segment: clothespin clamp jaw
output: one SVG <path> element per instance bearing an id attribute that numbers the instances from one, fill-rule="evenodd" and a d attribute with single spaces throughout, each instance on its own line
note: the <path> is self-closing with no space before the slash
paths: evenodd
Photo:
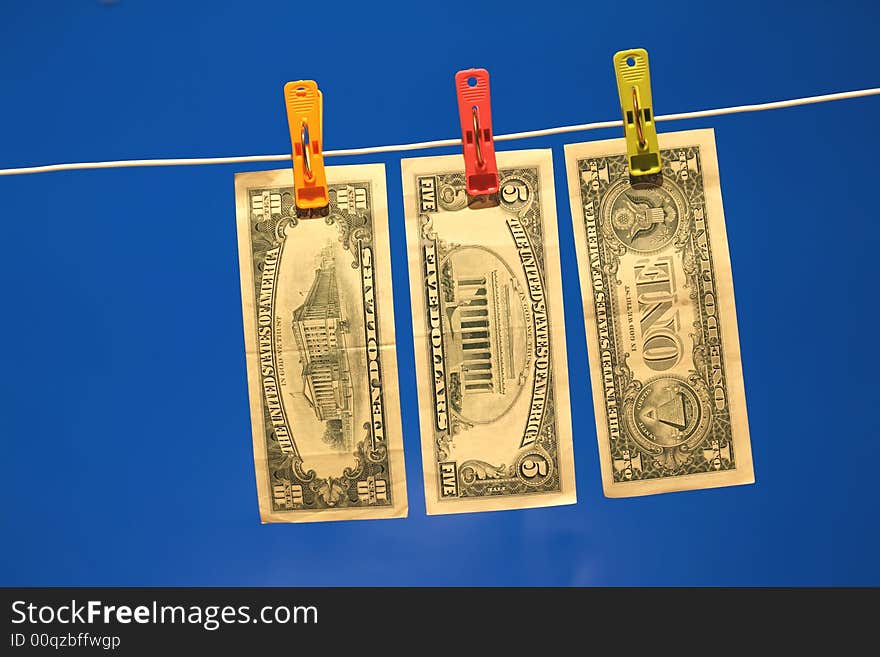
<path id="1" fill-rule="evenodd" d="M 301 80 L 287 83 L 284 88 L 285 102 L 291 139 L 296 211 L 298 217 L 303 218 L 328 216 L 329 210 L 329 193 L 323 161 L 322 114 L 322 94 L 314 80 Z"/>
<path id="2" fill-rule="evenodd" d="M 630 176 L 635 178 L 661 173 L 662 166 L 655 123 L 651 90 L 648 54 L 645 49 L 632 49 L 617 52 L 613 58 L 619 96 L 622 111 Z"/>
<path id="3" fill-rule="evenodd" d="M 472 197 L 497 195 L 499 187 L 499 178 L 495 152 L 491 112 L 489 74 L 485 69 L 469 69 L 456 72 L 455 79 L 462 137 L 463 154 L 465 162 L 466 188 L 467 194 Z"/>

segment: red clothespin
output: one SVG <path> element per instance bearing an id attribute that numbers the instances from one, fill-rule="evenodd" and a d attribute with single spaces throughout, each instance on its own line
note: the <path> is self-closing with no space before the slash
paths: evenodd
<path id="1" fill-rule="evenodd" d="M 315 81 L 311 80 L 302 80 L 287 83 L 284 88 L 284 93 L 291 139 L 296 211 L 299 217 L 327 216 L 329 207 L 329 193 L 323 161 L 322 110 L 322 95 Z"/>
<path id="2" fill-rule="evenodd" d="M 465 164 L 467 193 L 471 196 L 482 196 L 496 194 L 499 188 L 499 178 L 495 152 L 491 113 L 489 75 L 485 69 L 471 69 L 459 71 L 455 78 L 462 136 L 463 153 Z"/>

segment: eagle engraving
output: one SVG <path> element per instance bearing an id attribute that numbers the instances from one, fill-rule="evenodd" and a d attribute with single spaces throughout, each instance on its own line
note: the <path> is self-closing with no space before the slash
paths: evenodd
<path id="1" fill-rule="evenodd" d="M 668 211 L 666 207 L 653 207 L 648 203 L 624 194 L 622 198 L 622 207 L 617 208 L 614 212 L 612 219 L 614 227 L 624 233 L 627 239 L 631 242 L 643 233 L 650 232 L 657 228 L 659 237 L 664 237 L 669 234 L 672 226 L 675 222 L 675 218 L 672 213 Z"/>

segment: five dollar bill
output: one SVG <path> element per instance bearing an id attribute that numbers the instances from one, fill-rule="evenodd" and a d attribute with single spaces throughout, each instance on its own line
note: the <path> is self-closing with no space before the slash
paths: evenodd
<path id="1" fill-rule="evenodd" d="M 499 510 L 574 503 L 576 499 L 561 281 L 551 150 L 499 152 L 500 187 L 497 206 L 469 209 L 461 155 L 402 160 L 402 169 L 426 503 L 429 514 Z"/>

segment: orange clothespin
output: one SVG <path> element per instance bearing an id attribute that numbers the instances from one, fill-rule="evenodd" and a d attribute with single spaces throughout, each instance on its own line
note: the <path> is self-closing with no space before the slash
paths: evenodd
<path id="1" fill-rule="evenodd" d="M 463 153 L 465 164 L 467 193 L 471 196 L 482 196 L 496 194 L 500 185 L 495 153 L 490 98 L 489 73 L 484 69 L 461 70 L 456 74 L 455 79 L 462 136 Z"/>
<path id="2" fill-rule="evenodd" d="M 314 80 L 301 80 L 286 83 L 284 93 L 290 134 L 291 138 L 296 210 L 299 217 L 327 216 L 329 207 L 329 194 L 323 160 L 322 143 L 322 94 Z"/>

